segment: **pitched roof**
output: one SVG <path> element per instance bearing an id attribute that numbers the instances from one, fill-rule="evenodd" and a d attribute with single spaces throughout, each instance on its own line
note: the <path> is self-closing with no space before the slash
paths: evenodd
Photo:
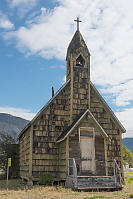
<path id="1" fill-rule="evenodd" d="M 81 47 L 82 47 L 87 50 L 88 54 L 90 54 L 90 53 L 84 40 L 80 32 L 80 31 L 77 30 L 74 35 L 69 45 L 67 50 L 67 54 L 66 58 L 67 58 L 69 54 L 73 53 L 78 49 Z"/>
<path id="2" fill-rule="evenodd" d="M 93 90 L 99 98 L 103 104 L 105 108 L 108 112 L 111 118 L 114 122 L 122 131 L 124 134 L 126 131 L 126 130 L 118 119 L 114 113 L 103 98 L 95 87 L 91 81 L 90 82 L 91 89 L 93 89 Z"/>
<path id="3" fill-rule="evenodd" d="M 20 133 L 18 137 L 18 140 L 20 138 L 25 131 L 26 130 L 30 127 L 33 122 L 39 117 L 41 113 L 49 107 L 51 103 L 55 100 L 58 95 L 59 97 L 59 95 L 63 89 L 65 89 L 68 84 L 70 83 L 70 78 L 57 92 L 47 103 L 36 115 L 24 128 Z"/>
<path id="4" fill-rule="evenodd" d="M 68 127 L 58 138 L 56 142 L 58 143 L 66 139 L 67 136 L 77 127 L 80 122 L 86 115 L 87 114 L 88 114 L 88 118 L 92 120 L 92 121 L 95 125 L 99 131 L 102 135 L 104 137 L 110 141 L 110 138 L 109 137 L 101 126 L 90 111 L 88 108 L 87 110 L 86 110 L 79 115 L 71 125 L 71 126 Z"/>

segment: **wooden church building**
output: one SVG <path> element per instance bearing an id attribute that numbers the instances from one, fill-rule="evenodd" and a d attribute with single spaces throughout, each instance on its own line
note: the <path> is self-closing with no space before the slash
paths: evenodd
<path id="1" fill-rule="evenodd" d="M 79 20 L 77 17 L 77 29 L 67 49 L 66 61 L 67 67 L 66 82 L 31 121 L 28 124 L 21 132 L 18 138 L 19 139 L 20 153 L 20 177 L 29 181 L 38 181 L 40 174 L 48 173 L 53 176 L 54 176 L 57 181 L 65 181 L 66 187 L 70 187 L 74 189 L 84 189 L 107 188 L 121 188 L 124 179 L 123 172 L 122 145 L 122 133 L 125 133 L 125 129 L 110 108 L 93 84 L 90 80 L 90 53 L 79 30 Z"/>

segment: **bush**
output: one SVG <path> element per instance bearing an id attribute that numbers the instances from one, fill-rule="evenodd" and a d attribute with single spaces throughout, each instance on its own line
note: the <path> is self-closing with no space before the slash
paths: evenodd
<path id="1" fill-rule="evenodd" d="M 55 180 L 55 179 L 52 175 L 47 173 L 45 174 L 41 173 L 40 176 L 39 181 L 39 185 L 53 185 L 53 183 Z"/>
<path id="2" fill-rule="evenodd" d="M 130 194 L 130 198 L 133 198 L 133 194 Z"/>

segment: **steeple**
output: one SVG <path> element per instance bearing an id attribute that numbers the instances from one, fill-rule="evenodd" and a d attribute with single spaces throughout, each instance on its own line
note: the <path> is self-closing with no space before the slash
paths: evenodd
<path id="1" fill-rule="evenodd" d="M 68 47 L 67 52 L 66 60 L 67 62 L 67 73 L 66 77 L 67 81 L 69 79 L 71 80 L 70 103 L 70 114 L 71 122 L 74 121 L 74 120 L 77 116 L 79 114 L 83 111 L 88 109 L 90 106 L 90 54 L 86 44 L 79 30 L 79 22 L 80 22 L 78 17 L 77 20 L 75 20 L 77 23 L 77 29 Z"/>
<path id="2" fill-rule="evenodd" d="M 87 53 L 89 57 L 90 55 L 90 54 L 86 44 L 79 30 L 77 30 L 74 35 L 69 45 L 67 50 L 67 54 L 66 59 L 69 58 L 67 57 L 71 55 L 69 54 L 73 54 L 77 52 L 76 51 L 80 48 L 81 48 L 81 50 L 85 51 L 86 55 Z"/>
<path id="3" fill-rule="evenodd" d="M 78 65 L 79 60 L 83 66 L 84 63 L 84 66 L 88 67 L 89 72 L 90 70 L 90 53 L 84 40 L 79 30 L 79 22 L 81 22 L 78 17 L 77 20 L 73 20 L 77 22 L 77 29 L 68 47 L 67 52 L 66 58 L 67 64 L 67 81 L 70 77 L 70 72 L 71 74 L 70 67 L 70 63 L 72 60 L 74 65 Z"/>

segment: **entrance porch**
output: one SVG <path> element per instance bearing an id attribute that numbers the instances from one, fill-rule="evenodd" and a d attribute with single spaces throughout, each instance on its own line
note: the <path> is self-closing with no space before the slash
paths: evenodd
<path id="1" fill-rule="evenodd" d="M 97 164 L 102 164 L 104 167 L 105 171 L 105 175 L 96 175 L 98 173 L 87 173 L 83 175 L 80 174 L 82 173 L 78 173 L 77 165 L 75 159 L 70 158 L 69 160 L 68 158 L 68 175 L 66 181 L 66 186 L 67 188 L 71 188 L 75 190 L 98 190 L 102 189 L 107 190 L 105 189 L 117 190 L 122 188 L 122 181 L 120 169 L 115 159 L 111 160 L 107 162 L 100 162 Z M 112 175 L 110 175 L 106 172 L 109 170 L 112 170 Z M 96 159 L 95 161 L 97 162 Z"/>

